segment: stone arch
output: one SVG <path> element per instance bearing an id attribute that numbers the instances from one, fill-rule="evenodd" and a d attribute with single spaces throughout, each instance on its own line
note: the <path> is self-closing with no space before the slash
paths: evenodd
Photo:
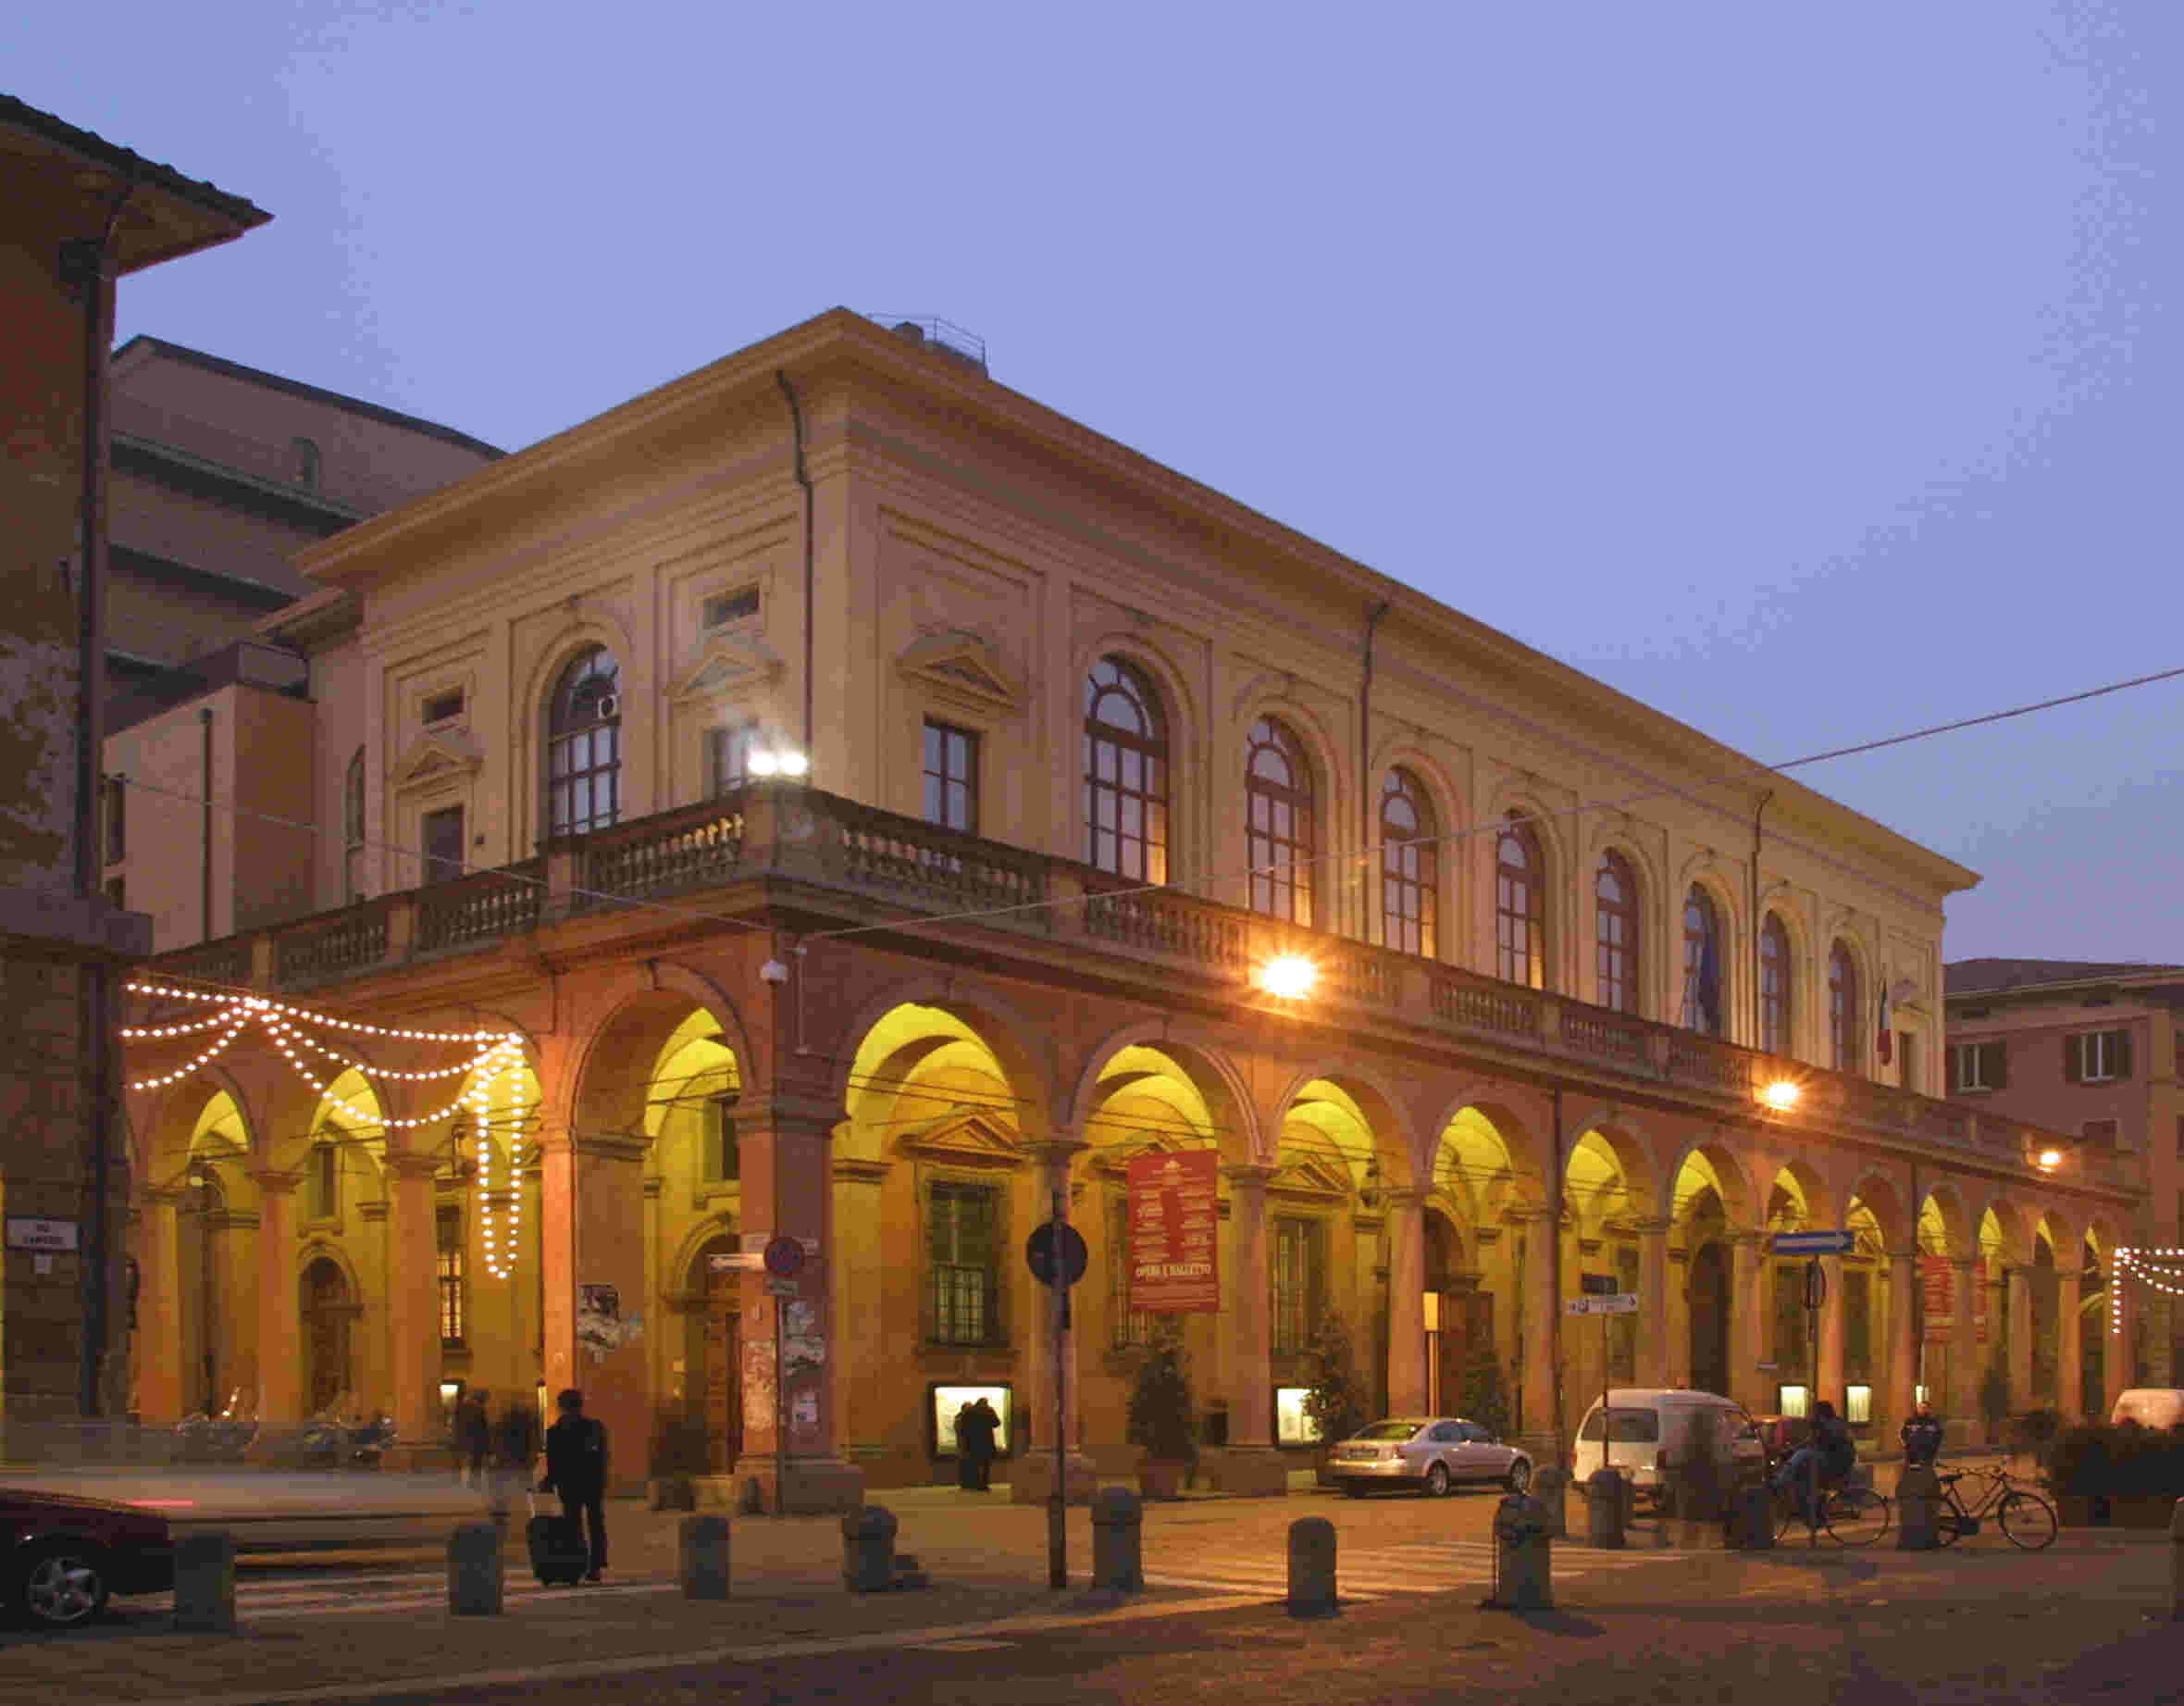
<path id="1" fill-rule="evenodd" d="M 1216 1127 L 1224 1162 L 1272 1164 L 1273 1140 L 1261 1125 L 1252 1093 L 1222 1040 L 1197 1027 L 1159 1019 L 1142 1019 L 1115 1027 L 1089 1047 L 1073 1085 L 1061 1102 L 1062 1129 L 1079 1132 L 1104 1098 L 1099 1088 L 1111 1063 L 1127 1049 L 1147 1048 L 1173 1058 L 1202 1097 Z"/>
<path id="2" fill-rule="evenodd" d="M 1279 1134 L 1300 1096 L 1314 1083 L 1334 1085 L 1353 1099 L 1373 1141 L 1375 1153 L 1383 1159 L 1383 1176 L 1388 1188 L 1406 1189 L 1420 1185 L 1422 1177 L 1416 1129 L 1408 1106 L 1384 1075 L 1360 1065 L 1347 1063 L 1304 1068 L 1296 1073 L 1262 1120 L 1261 1129 Z"/>
<path id="3" fill-rule="evenodd" d="M 204 1109 L 216 1098 L 224 1096 L 231 1105 L 245 1145 L 244 1157 L 256 1154 L 261 1149 L 251 1102 L 240 1080 L 221 1063 L 211 1063 L 199 1068 L 190 1077 L 150 1095 L 135 1093 L 127 1104 L 133 1112 L 140 1099 L 146 1104 L 142 1119 L 130 1117 L 132 1178 L 155 1185 L 168 1183 L 163 1173 L 186 1163 L 196 1140 Z"/>
<path id="4" fill-rule="evenodd" d="M 2019 1265 L 2029 1259 L 2031 1235 L 2025 1211 L 2007 1192 L 1998 1189 L 1981 1204 L 1978 1222 L 1981 1253 L 2010 1265 Z"/>
<path id="5" fill-rule="evenodd" d="M 1421 782 L 1436 816 L 1444 853 L 1448 842 L 1462 833 L 1464 792 L 1447 767 L 1422 744 L 1413 731 L 1398 728 L 1382 736 L 1376 742 L 1367 783 L 1374 807 L 1373 821 L 1378 822 L 1377 802 L 1383 785 L 1380 778 L 1397 767 L 1411 772 Z"/>
<path id="6" fill-rule="evenodd" d="M 1871 1216 L 1881 1243 L 1881 1253 L 1898 1253 L 1908 1249 L 1910 1227 L 1900 1186 L 1886 1173 L 1870 1168 L 1855 1174 L 1844 1196 L 1846 1223 L 1851 1214 L 1861 1208 Z"/>
<path id="7" fill-rule="evenodd" d="M 850 1107 L 859 1056 L 872 1032 L 890 1014 L 903 1007 L 930 1008 L 948 1015 L 975 1032 L 999 1063 L 1017 1102 L 1015 1116 L 1026 1139 L 1046 1137 L 1054 1119 L 1055 1090 L 1060 1081 L 1051 1040 L 1053 1025 L 1040 1023 L 1003 993 L 978 980 L 944 974 L 920 973 L 887 983 L 856 1008 L 834 1038 L 832 1090 L 837 1105 Z"/>
<path id="8" fill-rule="evenodd" d="M 632 969 L 600 992 L 599 1015 L 566 1055 L 564 1082 L 540 1084 L 550 1104 L 568 1107 L 573 1125 L 583 1130 L 641 1133 L 651 1077 L 662 1049 L 696 1010 L 710 1016 L 742 1066 L 751 1061 L 734 1003 L 704 974 L 672 963 L 657 962 Z M 641 1073 L 632 1063 L 643 1060 Z"/>
<path id="9" fill-rule="evenodd" d="M 1443 1103 L 1444 1113 L 1435 1124 L 1428 1181 L 1435 1198 L 1458 1209 L 1458 1223 L 1475 1229 L 1495 1225 L 1511 1210 L 1543 1208 L 1551 1201 L 1548 1170 L 1533 1132 L 1504 1099 L 1481 1087 L 1470 1087 Z"/>
<path id="10" fill-rule="evenodd" d="M 711 1245 L 725 1239 L 734 1239 L 739 1229 L 739 1217 L 736 1210 L 722 1208 L 693 1221 L 679 1239 L 664 1270 L 670 1279 L 666 1289 L 689 1294 L 703 1292 L 708 1274 L 699 1265 Z"/>
<path id="11" fill-rule="evenodd" d="M 1943 1254 L 1954 1260 L 1967 1259 L 1977 1254 L 1977 1222 L 1973 1220 L 1960 1185 L 1945 1178 L 1929 1188 L 1918 1208 L 1919 1244 L 1930 1253 Z M 1930 1247 L 1938 1239 L 1942 1247 L 1937 1251 Z"/>
<path id="12" fill-rule="evenodd" d="M 1746 1161 L 1717 1133 L 1690 1139 L 1676 1154 L 1674 1165 L 1665 1173 L 1669 1181 L 1669 1216 L 1673 1222 L 1686 1219 L 1689 1198 L 1698 1189 L 1711 1189 L 1719 1200 L 1722 1214 L 1730 1227 L 1740 1230 L 1756 1228 L 1763 1212 Z"/>
<path id="13" fill-rule="evenodd" d="M 1768 1179 L 1768 1199 L 1764 1211 L 1768 1227 L 1774 1229 L 1827 1228 L 1838 1224 L 1839 1211 L 1835 1195 L 1817 1166 L 1800 1156 L 1781 1161 Z M 1794 1209 L 1791 1219 L 1778 1219 L 1785 1202 Z"/>

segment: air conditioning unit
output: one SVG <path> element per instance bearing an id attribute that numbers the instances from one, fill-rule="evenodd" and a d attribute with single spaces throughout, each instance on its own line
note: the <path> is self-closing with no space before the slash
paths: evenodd
<path id="1" fill-rule="evenodd" d="M 600 720 L 604 721 L 617 716 L 619 712 L 618 695 L 611 693 L 602 696 L 598 702 L 598 714 Z"/>

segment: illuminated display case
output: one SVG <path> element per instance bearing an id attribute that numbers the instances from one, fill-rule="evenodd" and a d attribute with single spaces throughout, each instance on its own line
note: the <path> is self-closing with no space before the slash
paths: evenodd
<path id="1" fill-rule="evenodd" d="M 1011 1384 L 951 1384 L 933 1383 L 928 1388 L 926 1420 L 930 1455 L 936 1458 L 952 1458 L 959 1454 L 954 1418 L 960 1410 L 983 1396 L 1002 1419 L 996 1441 L 998 1455 L 1006 1459 L 1013 1454 L 1018 1441 Z"/>
<path id="2" fill-rule="evenodd" d="M 1275 1443 L 1280 1447 L 1310 1447 L 1321 1442 L 1320 1426 L 1304 1408 L 1311 1388 L 1304 1387 L 1277 1387 L 1274 1390 Z"/>

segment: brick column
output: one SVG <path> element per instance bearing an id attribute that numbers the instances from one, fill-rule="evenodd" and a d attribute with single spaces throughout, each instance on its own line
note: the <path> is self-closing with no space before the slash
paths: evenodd
<path id="1" fill-rule="evenodd" d="M 646 1290 L 642 1168 L 648 1139 L 617 1132 L 582 1132 L 549 1125 L 539 1139 L 541 1177 L 540 1229 L 544 1300 L 544 1379 L 550 1425 L 557 1392 L 570 1387 L 584 1393 L 586 1414 L 601 1422 L 608 1432 L 610 1492 L 639 1491 L 647 1473 L 652 1418 L 644 1339 L 655 1327 L 643 1315 Z"/>
<path id="2" fill-rule="evenodd" d="M 2083 1273 L 2075 1267 L 2058 1272 L 2056 1395 L 2058 1411 L 2066 1421 L 2079 1419 L 2083 1414 L 2081 1321 L 2079 1312 L 2082 1301 Z"/>
<path id="3" fill-rule="evenodd" d="M 838 1259 L 833 1222 L 832 1129 L 842 1116 L 839 1107 L 821 1096 L 778 1090 L 769 1096 L 746 1096 L 738 1112 L 742 1236 L 747 1248 L 761 1247 L 774 1235 L 798 1239 L 805 1250 L 793 1297 L 776 1297 L 768 1289 L 764 1272 L 742 1276 L 744 1445 L 734 1473 L 747 1501 L 770 1513 L 817 1513 L 854 1509 L 862 1501 L 862 1475 L 839 1453 L 833 1371 L 839 1342 L 832 1325 L 830 1264 Z"/>
<path id="4" fill-rule="evenodd" d="M 1980 1362 L 1977 1335 L 1976 1310 L 1980 1281 L 1977 1258 L 1952 1258 L 1950 1380 L 1946 1414 L 1966 1429 L 1962 1438 L 1971 1439 L 1979 1427 L 1979 1391 Z"/>
<path id="5" fill-rule="evenodd" d="M 1917 1379 L 1917 1251 L 1888 1251 L 1889 1276 L 1889 1329 L 1886 1426 L 1898 1429 L 1915 1407 L 1915 1390 Z"/>
<path id="6" fill-rule="evenodd" d="M 1558 1463 L 1561 1442 L 1557 1431 L 1556 1314 L 1560 1306 L 1558 1232 L 1553 1209 L 1508 1211 L 1505 1216 L 1525 1240 L 1520 1303 L 1520 1343 L 1522 1350 L 1522 1434 L 1545 1462 Z"/>
<path id="7" fill-rule="evenodd" d="M 1388 1191 L 1387 1224 L 1393 1234 L 1389 1308 L 1388 1379 L 1390 1413 L 1421 1413 L 1428 1408 L 1423 1300 L 1424 1277 L 1424 1233 L 1423 1193 L 1413 1189 Z"/>
<path id="8" fill-rule="evenodd" d="M 1638 1386 L 1656 1388 L 1669 1386 L 1671 1366 L 1667 1234 L 1669 1223 L 1666 1220 L 1639 1221 L 1635 1227 L 1639 1248 L 1638 1306 L 1634 1373 Z"/>
<path id="9" fill-rule="evenodd" d="M 1231 1341 L 1229 1398 L 1229 1441 L 1215 1476 L 1222 1490 L 1241 1493 L 1279 1493 L 1286 1490 L 1286 1470 L 1273 1445 L 1269 1279 L 1265 1189 L 1275 1169 L 1258 1164 L 1235 1164 L 1222 1169 L 1229 1186 L 1228 1202 L 1235 1273 L 1224 1280 Z"/>
<path id="10" fill-rule="evenodd" d="M 1663 1353 L 1664 1387 L 1688 1388 L 1692 1381 L 1692 1339 L 1689 1289 L 1690 1250 L 1673 1246 L 1667 1251 L 1666 1289 L 1668 1292 L 1664 1326 L 1667 1337 Z"/>
<path id="11" fill-rule="evenodd" d="M 445 1433 L 438 1392 L 441 1361 L 437 1301 L 437 1244 L 433 1179 L 441 1164 L 437 1157 L 399 1152 L 386 1155 L 386 1187 L 389 1202 L 388 1230 L 387 1368 L 397 1441 L 390 1467 L 413 1468 L 438 1462 Z"/>
<path id="12" fill-rule="evenodd" d="M 1058 1362 L 1055 1343 L 1057 1299 L 1053 1289 L 1035 1284 L 1028 1290 L 1034 1304 L 1023 1327 L 1028 1349 L 1029 1400 L 1024 1417 L 1036 1448 L 1019 1456 L 1010 1468 L 1011 1502 L 1045 1504 L 1051 1495 L 1060 1453 L 1066 1503 L 1088 1503 L 1098 1486 L 1092 1464 L 1080 1447 L 1081 1395 L 1078 1377 L 1074 1297 L 1061 1339 Z M 1075 1139 L 1052 1139 L 1032 1147 L 1037 1171 L 1029 1225 L 1050 1221 L 1054 1198 L 1059 1194 L 1068 1215 L 1071 1163 L 1087 1145 Z M 1054 1417 L 1058 1383 L 1063 1408 L 1062 1437 L 1056 1440 Z"/>
<path id="13" fill-rule="evenodd" d="M 1818 1381 L 1815 1398 L 1824 1397 L 1836 1405 L 1838 1413 L 1846 1415 L 1845 1327 L 1844 1285 L 1847 1268 L 1840 1259 L 1823 1259 L 1823 1272 L 1827 1289 L 1818 1318 Z"/>
<path id="14" fill-rule="evenodd" d="M 1769 1314 L 1762 1251 L 1764 1234 L 1747 1231 L 1730 1235 L 1732 1264 L 1731 1312 L 1731 1395 L 1755 1413 L 1772 1410 L 1758 1364 L 1768 1359 Z"/>
<path id="15" fill-rule="evenodd" d="M 296 1174 L 267 1171 L 252 1175 L 260 1195 L 257 1237 L 258 1293 L 256 1360 L 260 1446 L 271 1445 L 270 1436 L 297 1426 L 302 1421 L 303 1385 L 299 1277 L 295 1270 L 294 1193 L 300 1179 Z"/>
<path id="16" fill-rule="evenodd" d="M 139 1192 L 141 1212 L 138 1235 L 139 1292 L 136 1334 L 138 1413 L 143 1426 L 163 1426 L 177 1423 L 188 1409 L 183 1355 L 178 1209 L 184 1193 L 180 1189 L 147 1188 Z"/>
<path id="17" fill-rule="evenodd" d="M 2007 1376 L 2012 1413 L 2020 1414 L 2033 1407 L 2031 1374 L 2033 1358 L 2030 1282 L 2031 1271 L 2028 1264 L 2010 1264 L 2004 1271 L 2005 1296 L 2004 1306 L 2007 1327 Z"/>

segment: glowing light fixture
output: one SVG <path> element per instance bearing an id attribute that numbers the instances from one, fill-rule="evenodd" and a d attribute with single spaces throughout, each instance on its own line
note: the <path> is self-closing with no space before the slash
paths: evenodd
<path id="1" fill-rule="evenodd" d="M 773 777 L 780 772 L 780 760 L 773 752 L 764 750 L 754 750 L 748 756 L 746 762 L 749 772 L 755 777 Z"/>
<path id="2" fill-rule="evenodd" d="M 788 751 L 778 754 L 779 770 L 782 775 L 794 778 L 800 778 L 807 775 L 810 767 L 808 758 L 800 752 Z"/>
<path id="3" fill-rule="evenodd" d="M 1316 983 L 1318 973 L 1316 964 L 1302 955 L 1286 954 L 1275 957 L 1265 965 L 1260 975 L 1260 985 L 1271 994 L 1283 999 L 1302 999 L 1310 993 Z"/>
<path id="4" fill-rule="evenodd" d="M 1796 1108 L 1802 1097 L 1802 1088 L 1794 1082 L 1785 1079 L 1779 1079 L 1767 1084 L 1760 1092 L 1760 1100 L 1768 1107 L 1778 1112 L 1787 1112 Z"/>
<path id="5" fill-rule="evenodd" d="M 2060 1165 L 2064 1158 L 2061 1151 L 2054 1147 L 2048 1147 L 2040 1151 L 2036 1157 L 2036 1163 L 2043 1170 L 2053 1170 Z"/>

